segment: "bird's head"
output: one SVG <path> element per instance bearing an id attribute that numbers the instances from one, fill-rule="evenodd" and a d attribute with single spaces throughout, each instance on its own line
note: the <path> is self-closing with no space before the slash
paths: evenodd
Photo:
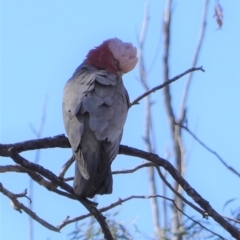
<path id="1" fill-rule="evenodd" d="M 137 55 L 137 49 L 130 43 L 125 43 L 120 40 L 116 38 L 115 38 L 104 41 L 100 46 L 99 46 L 94 49 L 90 50 L 87 55 L 86 58 L 85 62 L 90 65 L 91 65 L 96 68 L 102 70 L 106 70 L 110 72 L 115 74 L 118 72 L 125 73 L 130 71 L 134 68 L 137 63 L 138 60 Z"/>

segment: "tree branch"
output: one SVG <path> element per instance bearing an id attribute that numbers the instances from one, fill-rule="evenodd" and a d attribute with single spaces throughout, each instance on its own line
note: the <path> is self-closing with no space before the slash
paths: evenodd
<path id="1" fill-rule="evenodd" d="M 149 167 L 151 167 L 156 166 L 154 164 L 150 163 L 145 163 L 140 165 L 139 165 L 134 168 L 130 169 L 122 170 L 112 171 L 113 176 L 115 174 L 127 174 L 132 173 L 142 168 Z M 69 178 L 64 178 L 64 181 L 70 181 L 74 180 L 74 177 L 67 177 Z M 0 171 L 1 173 L 1 169 L 0 167 Z"/>
<path id="2" fill-rule="evenodd" d="M 48 95 L 45 95 L 44 103 L 43 104 L 42 108 L 42 112 L 40 124 L 38 130 L 36 130 L 34 126 L 31 123 L 30 126 L 31 129 L 37 139 L 41 138 L 45 123 L 46 117 L 46 112 L 48 97 Z M 29 240 L 33 240 L 34 238 L 34 227 L 33 218 L 29 217 Z M 32 200 L 34 196 L 33 192 L 34 188 L 33 187 L 33 183 L 32 178 L 30 178 L 29 183 L 29 195 Z M 37 151 L 36 150 L 34 163 L 38 163 L 40 159 L 40 151 Z M 32 212 L 33 208 L 33 204 L 29 204 L 29 208 Z"/>
<path id="3" fill-rule="evenodd" d="M 226 168 L 240 178 L 240 173 L 237 171 L 232 167 L 228 165 L 218 153 L 211 149 L 198 138 L 189 128 L 183 125 L 179 125 L 177 122 L 177 124 L 191 135 L 198 143 L 208 151 L 214 155 Z"/>
<path id="4" fill-rule="evenodd" d="M 175 127 L 176 117 L 174 112 L 174 108 L 172 103 L 172 99 L 170 85 L 167 85 L 163 91 L 164 103 L 168 120 L 170 132 L 173 144 L 173 148 L 174 156 L 175 166 L 179 173 L 183 175 L 184 157 L 184 152 L 182 151 L 181 132 Z M 170 53 L 171 31 L 172 13 L 172 0 L 166 0 L 166 6 L 164 11 L 163 32 L 164 38 L 163 61 L 163 82 L 167 82 L 169 78 L 169 71 L 170 65 L 169 61 Z M 183 220 L 181 212 L 177 211 L 176 208 L 172 208 L 173 218 L 173 231 L 176 232 L 184 227 L 183 224 Z M 175 200 L 178 207 L 183 210 L 184 205 L 181 200 L 175 194 Z M 177 192 L 181 193 L 181 189 L 178 183 L 179 182 L 175 182 L 175 186 L 174 187 Z M 176 240 L 182 240 L 182 234 L 179 235 L 175 235 L 173 239 Z"/>
<path id="5" fill-rule="evenodd" d="M 186 192 L 201 208 L 205 210 L 208 215 L 209 216 L 210 216 L 217 222 L 225 229 L 234 237 L 239 240 L 240 236 L 240 231 L 235 227 L 228 222 L 219 214 L 215 211 L 209 203 L 209 202 L 202 198 L 189 184 L 180 174 L 173 166 L 171 163 L 155 154 L 145 152 L 141 150 L 121 145 L 120 147 L 119 154 L 123 154 L 136 157 L 139 157 L 150 161 L 161 167 L 165 168 L 170 174 L 181 186 Z"/>
<path id="6" fill-rule="evenodd" d="M 36 139 L 22 142 L 14 144 L 0 144 L 0 156 L 5 157 L 10 157 L 9 149 L 13 147 L 14 147 L 14 151 L 18 152 L 19 153 L 30 150 L 44 149 L 49 148 L 57 148 L 55 147 L 62 148 L 70 148 L 70 144 L 68 140 L 64 134 L 63 134 L 52 137 L 51 137 L 40 139 Z"/>
<path id="7" fill-rule="evenodd" d="M 16 153 L 20 151 L 36 150 L 35 149 L 61 147 L 65 148 L 70 146 L 68 139 L 62 135 L 51 138 L 46 138 L 34 140 L 27 141 L 14 144 L 0 144 L 0 156 L 7 157 L 11 157 L 18 164 L 28 169 L 36 172 L 40 174 L 59 186 L 72 196 L 83 204 L 96 218 L 101 224 L 102 229 L 106 232 L 104 232 L 106 239 L 112 239 L 107 237 L 109 236 L 106 229 L 107 227 L 104 218 L 95 207 L 93 203 L 86 199 L 78 198 L 74 195 L 73 190 L 70 186 L 60 179 L 58 177 L 48 170 L 39 165 L 31 163 Z M 220 215 L 213 209 L 209 202 L 202 198 L 189 184 L 179 173 L 173 166 L 171 163 L 155 154 L 148 153 L 144 151 L 137 149 L 121 145 L 119 150 L 119 154 L 123 154 L 127 155 L 141 158 L 149 161 L 153 163 L 166 169 L 170 174 L 182 187 L 191 198 L 203 209 L 217 222 L 236 239 L 240 239 L 240 231 L 235 227 L 228 222 Z M 13 149 L 8 151 L 10 145 Z"/>
<path id="8" fill-rule="evenodd" d="M 37 214 L 32 211 L 23 204 L 20 202 L 19 202 L 17 198 L 22 197 L 26 197 L 27 192 L 25 189 L 25 192 L 21 194 L 14 194 L 5 188 L 3 186 L 1 182 L 0 184 L 0 192 L 1 192 L 6 196 L 12 200 L 13 208 L 21 213 L 22 213 L 21 209 L 22 210 L 27 214 L 33 219 L 42 225 L 50 230 L 57 232 L 59 232 L 59 229 L 53 226 L 45 221 L 39 217 L 38 218 Z"/>
<path id="9" fill-rule="evenodd" d="M 172 203 L 176 208 L 179 211 L 181 211 L 176 204 L 173 199 L 168 198 L 160 195 L 156 195 L 144 196 L 135 195 L 122 199 L 120 198 L 115 202 L 111 204 L 110 205 L 99 209 L 100 212 L 104 212 L 109 210 L 122 204 L 133 199 L 144 199 L 159 198 L 163 198 L 168 201 L 172 202 Z M 81 215 L 81 216 L 70 219 L 70 218 L 68 215 L 66 218 L 61 224 L 56 227 L 60 230 L 67 225 L 87 218 L 91 216 L 91 214 L 84 214 L 86 215 Z M 222 236 L 214 232 L 207 228 L 203 225 L 189 216 L 183 212 L 182 212 L 184 215 L 195 223 L 199 225 L 206 230 L 219 237 L 222 239 L 224 239 Z"/>
<path id="10" fill-rule="evenodd" d="M 171 79 L 164 82 L 164 83 L 153 88 L 141 95 L 134 100 L 132 101 L 131 106 L 138 104 L 140 100 L 141 100 L 152 93 L 163 88 L 164 88 L 172 83 L 177 80 L 181 78 L 185 75 L 191 72 L 196 71 L 200 71 L 205 72 L 205 71 L 202 66 L 201 67 L 191 68 L 184 72 L 178 75 Z"/>
<path id="11" fill-rule="evenodd" d="M 100 212 L 104 212 L 109 210 L 115 207 L 123 204 L 123 203 L 133 199 L 144 199 L 159 198 L 157 197 L 163 198 L 170 201 L 174 201 L 172 199 L 159 195 L 141 196 L 135 195 L 123 199 L 119 198 L 116 202 L 112 203 L 109 205 L 105 207 L 99 209 Z M 91 216 L 91 214 L 86 214 L 75 218 L 69 219 L 69 217 L 68 217 L 58 226 L 57 227 L 59 230 L 66 226 L 67 225 L 71 223 L 79 221 Z"/>
<path id="12" fill-rule="evenodd" d="M 80 202 L 81 202 L 86 209 L 94 216 L 100 225 L 104 234 L 104 237 L 108 240 L 113 240 L 112 234 L 111 233 L 105 220 L 105 218 L 97 209 L 94 205 L 95 204 L 85 198 L 80 198 L 75 195 L 73 191 L 72 187 L 71 187 L 59 178 L 50 171 L 37 164 L 32 163 L 28 161 L 19 155 L 13 147 L 9 149 L 9 154 L 12 159 L 18 164 L 30 170 L 36 171 L 37 172 L 45 177 L 69 193 L 73 196 Z"/>
<path id="13" fill-rule="evenodd" d="M 150 163 L 146 163 L 139 165 L 134 168 L 125 170 L 112 171 L 112 174 L 125 174 L 132 173 L 142 168 L 149 167 L 151 167 L 156 166 L 154 164 Z"/>
<path id="14" fill-rule="evenodd" d="M 183 196 L 172 187 L 171 185 L 166 179 L 163 175 L 159 167 L 157 165 L 156 167 L 157 171 L 159 175 L 162 180 L 171 191 L 179 197 L 179 198 L 183 200 L 183 202 L 184 202 L 195 210 L 203 216 L 201 217 L 207 218 L 208 216 L 208 214 L 204 211 L 196 206 L 190 202 Z"/>
<path id="15" fill-rule="evenodd" d="M 64 179 L 64 176 L 66 172 L 71 165 L 74 161 L 75 159 L 74 155 L 72 155 L 69 160 L 65 163 L 61 170 L 59 174 L 59 178 Z"/>
<path id="16" fill-rule="evenodd" d="M 144 57 L 144 50 L 149 22 L 149 4 L 150 3 L 146 2 L 145 6 L 141 32 L 139 42 L 138 54 L 139 56 L 139 74 L 141 83 L 145 91 L 148 92 L 149 90 L 147 74 L 145 66 Z M 151 107 L 151 100 L 150 95 L 146 95 L 145 98 L 144 127 L 144 132 L 143 137 L 146 149 L 149 152 L 154 152 L 154 141 L 151 140 L 154 139 L 153 125 Z M 161 234 L 160 214 L 158 202 L 158 198 L 151 198 L 150 201 L 152 212 L 153 225 L 155 233 L 157 237 L 162 237 Z M 150 195 L 154 196 L 157 195 L 154 167 L 153 166 L 148 168 L 148 178 Z"/>
<path id="17" fill-rule="evenodd" d="M 203 10 L 202 20 L 200 28 L 199 36 L 196 47 L 191 66 L 194 68 L 196 66 L 200 51 L 202 46 L 205 33 L 206 26 L 206 22 L 208 6 L 209 0 L 206 0 L 204 5 Z M 184 121 L 185 117 L 185 109 L 187 98 L 189 91 L 191 80 L 192 80 L 193 72 L 191 72 L 188 76 L 185 87 L 183 93 L 182 101 L 181 101 L 179 117 L 179 122 L 181 123 Z"/>
<path id="18" fill-rule="evenodd" d="M 27 171 L 24 167 L 17 165 L 7 165 L 5 166 L 0 166 L 0 173 L 11 172 L 17 172 L 26 173 Z"/>

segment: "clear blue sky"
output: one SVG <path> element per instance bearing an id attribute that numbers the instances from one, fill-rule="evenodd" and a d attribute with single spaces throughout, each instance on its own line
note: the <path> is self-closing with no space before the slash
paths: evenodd
<path id="1" fill-rule="evenodd" d="M 1 0 L 1 40 L 0 131 L 1 143 L 13 143 L 36 138 L 28 124 L 33 124 L 37 129 L 40 122 L 42 107 L 46 94 L 48 98 L 46 120 L 42 137 L 53 136 L 64 133 L 61 111 L 62 93 L 65 82 L 69 79 L 75 69 L 84 59 L 88 50 L 100 44 L 103 40 L 114 37 L 137 44 L 141 28 L 145 1 L 109 1 L 105 0 L 97 1 L 66 1 L 60 0 L 26 1 Z M 217 26 L 213 17 L 215 1 L 211 1 L 208 13 L 208 24 L 202 52 L 197 65 L 205 67 L 206 73 L 195 72 L 188 101 L 188 124 L 204 142 L 220 154 L 230 165 L 235 166 L 240 172 L 240 84 L 239 77 L 240 55 L 240 23 L 239 19 L 240 1 L 221 1 L 224 17 L 223 29 L 216 32 Z M 189 182 L 215 209 L 226 216 L 230 212 L 221 208 L 229 198 L 238 198 L 238 206 L 240 201 L 239 179 L 228 172 L 215 158 L 196 143 L 192 144 L 192 139 L 185 133 L 186 150 L 189 155 L 186 178 Z M 203 1 L 183 1 L 175 0 L 173 6 L 173 14 L 170 76 L 173 77 L 189 68 L 197 39 L 202 11 Z M 150 5 L 150 15 L 149 28 L 145 50 L 146 64 L 149 69 L 156 52 L 156 59 L 148 77 L 150 86 L 154 87 L 162 82 L 162 56 L 163 42 L 162 31 L 163 1 L 151 0 Z M 34 184 L 34 210 L 38 215 L 54 225 L 60 224 L 67 215 L 73 217 L 86 213 L 85 209 L 78 203 L 57 196 Z M 28 239 L 28 216 L 13 210 L 7 197 L 0 195 L 0 238 L 4 240 Z M 114 191 L 112 195 L 98 197 L 99 206 L 105 206 L 121 197 L 149 194 L 147 174 L 145 169 L 133 174 L 114 177 Z M 150 203 L 146 200 L 135 200 L 118 207 L 122 211 L 117 218 L 129 226 L 133 221 L 145 234 L 153 234 Z M 130 110 L 125 128 L 122 144 L 144 149 L 144 144 L 142 139 L 143 131 L 144 101 Z M 164 107 L 162 103 L 162 95 L 160 91 L 153 95 L 154 105 L 154 123 L 156 130 L 158 155 L 163 156 L 170 141 Z M 40 164 L 57 174 L 63 164 L 71 154 L 70 149 L 52 149 L 41 151 Z M 0 174 L 0 181 L 12 192 L 19 193 L 29 186 L 28 178 L 22 174 Z M 59 233 L 54 233 L 35 223 L 35 240 L 50 239 L 63 240 L 74 228 L 74 224 L 65 228 Z M 137 67 L 124 77 L 126 87 L 132 100 L 143 92 L 139 79 Z M 125 169 L 141 164 L 142 160 L 119 155 L 113 164 L 113 169 Z M 177 111 L 186 77 L 173 84 L 173 101 Z M 34 161 L 35 151 L 22 154 L 30 161 Z M 12 159 L 0 158 L 0 165 L 13 164 Z M 73 168 L 67 175 L 73 176 Z M 223 230 L 219 232 L 229 238 Z M 25 204 L 28 200 L 21 199 Z"/>

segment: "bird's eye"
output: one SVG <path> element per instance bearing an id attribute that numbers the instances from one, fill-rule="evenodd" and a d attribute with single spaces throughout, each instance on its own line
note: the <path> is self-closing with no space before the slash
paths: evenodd
<path id="1" fill-rule="evenodd" d="M 120 70 L 119 61 L 116 59 L 114 59 L 114 64 L 118 70 Z"/>

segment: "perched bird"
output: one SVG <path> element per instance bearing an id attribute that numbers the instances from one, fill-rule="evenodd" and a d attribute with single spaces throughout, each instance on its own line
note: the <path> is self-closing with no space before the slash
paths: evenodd
<path id="1" fill-rule="evenodd" d="M 112 183 L 111 164 L 118 152 L 123 132 L 123 128 L 127 115 L 130 104 L 128 94 L 123 84 L 122 75 L 132 70 L 137 63 L 137 49 L 130 43 L 125 43 L 116 38 L 105 41 L 99 46 L 89 51 L 85 59 L 65 85 L 63 97 L 63 103 L 62 107 L 64 124 L 75 159 L 75 174 L 73 186 L 74 191 L 78 196 L 91 198 L 98 194 L 108 194 L 112 193 Z"/>

